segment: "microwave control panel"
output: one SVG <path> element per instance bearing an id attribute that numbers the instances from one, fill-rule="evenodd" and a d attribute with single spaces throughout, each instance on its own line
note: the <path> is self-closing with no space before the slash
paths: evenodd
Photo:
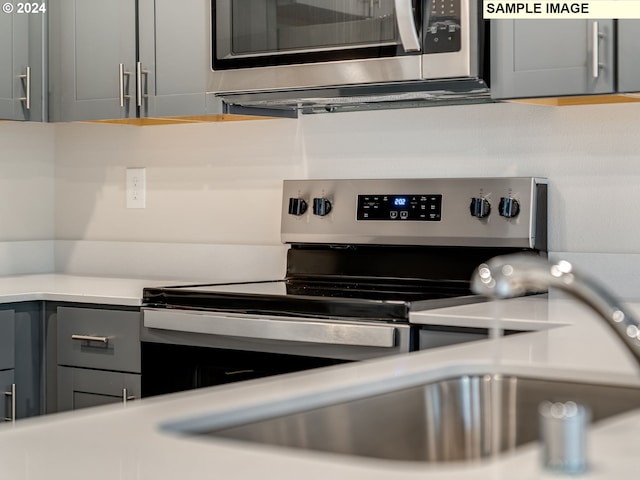
<path id="1" fill-rule="evenodd" d="M 391 194 L 384 195 L 374 194 L 372 195 L 358 195 L 357 206 L 357 220 L 380 220 L 401 221 L 405 220 L 428 221 L 440 221 L 442 208 L 442 194 L 411 194 L 407 195 Z"/>
<path id="2" fill-rule="evenodd" d="M 456 52 L 461 49 L 461 0 L 432 0 L 427 8 L 424 35 L 424 54 Z"/>

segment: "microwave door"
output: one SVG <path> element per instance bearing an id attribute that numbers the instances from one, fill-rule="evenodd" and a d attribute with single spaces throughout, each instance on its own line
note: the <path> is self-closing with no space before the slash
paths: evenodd
<path id="1" fill-rule="evenodd" d="M 378 50 L 371 55 L 379 56 L 380 49 L 386 48 L 391 56 L 409 51 L 421 50 L 413 15 L 413 0 L 268 0 L 259 2 L 248 0 L 215 0 L 215 44 L 214 69 L 302 63 L 316 58 L 320 61 L 348 59 L 350 50 L 358 52 L 351 58 L 356 58 L 366 54 L 365 49 Z M 234 67 L 232 60 L 240 60 Z"/>

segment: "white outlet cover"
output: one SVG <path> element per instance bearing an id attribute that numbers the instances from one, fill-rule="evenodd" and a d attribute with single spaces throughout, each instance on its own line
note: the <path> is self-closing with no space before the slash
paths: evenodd
<path id="1" fill-rule="evenodd" d="M 146 208 L 146 168 L 126 168 L 126 208 L 130 209 L 137 208 L 137 209 Z"/>

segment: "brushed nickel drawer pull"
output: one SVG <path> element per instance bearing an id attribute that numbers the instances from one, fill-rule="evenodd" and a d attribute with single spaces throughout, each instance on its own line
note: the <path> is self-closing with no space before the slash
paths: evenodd
<path id="1" fill-rule="evenodd" d="M 25 74 L 18 75 L 20 79 L 24 80 L 25 97 L 20 97 L 20 101 L 24 102 L 24 106 L 26 110 L 30 110 L 31 106 L 31 67 L 26 67 Z"/>
<path id="2" fill-rule="evenodd" d="M 73 340 L 82 341 L 93 342 L 97 342 L 107 344 L 109 341 L 109 337 L 96 336 L 80 335 L 75 335 L 75 334 L 71 336 L 72 341 Z"/>
<path id="3" fill-rule="evenodd" d="M 136 397 L 132 395 L 128 395 L 128 392 L 126 388 L 123 388 L 122 391 L 122 402 L 126 407 L 127 402 L 135 400 Z"/>

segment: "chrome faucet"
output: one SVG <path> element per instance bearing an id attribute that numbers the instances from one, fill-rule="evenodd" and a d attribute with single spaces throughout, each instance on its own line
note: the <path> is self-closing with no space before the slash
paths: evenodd
<path id="1" fill-rule="evenodd" d="M 628 310 L 617 299 L 595 280 L 574 271 L 573 266 L 568 261 L 550 262 L 544 257 L 533 254 L 521 253 L 496 257 L 478 266 L 472 277 L 471 288 L 474 293 L 493 298 L 510 298 L 529 293 L 543 292 L 550 288 L 557 288 L 580 300 L 598 313 L 617 334 L 634 357 L 640 367 L 640 324 Z"/>

